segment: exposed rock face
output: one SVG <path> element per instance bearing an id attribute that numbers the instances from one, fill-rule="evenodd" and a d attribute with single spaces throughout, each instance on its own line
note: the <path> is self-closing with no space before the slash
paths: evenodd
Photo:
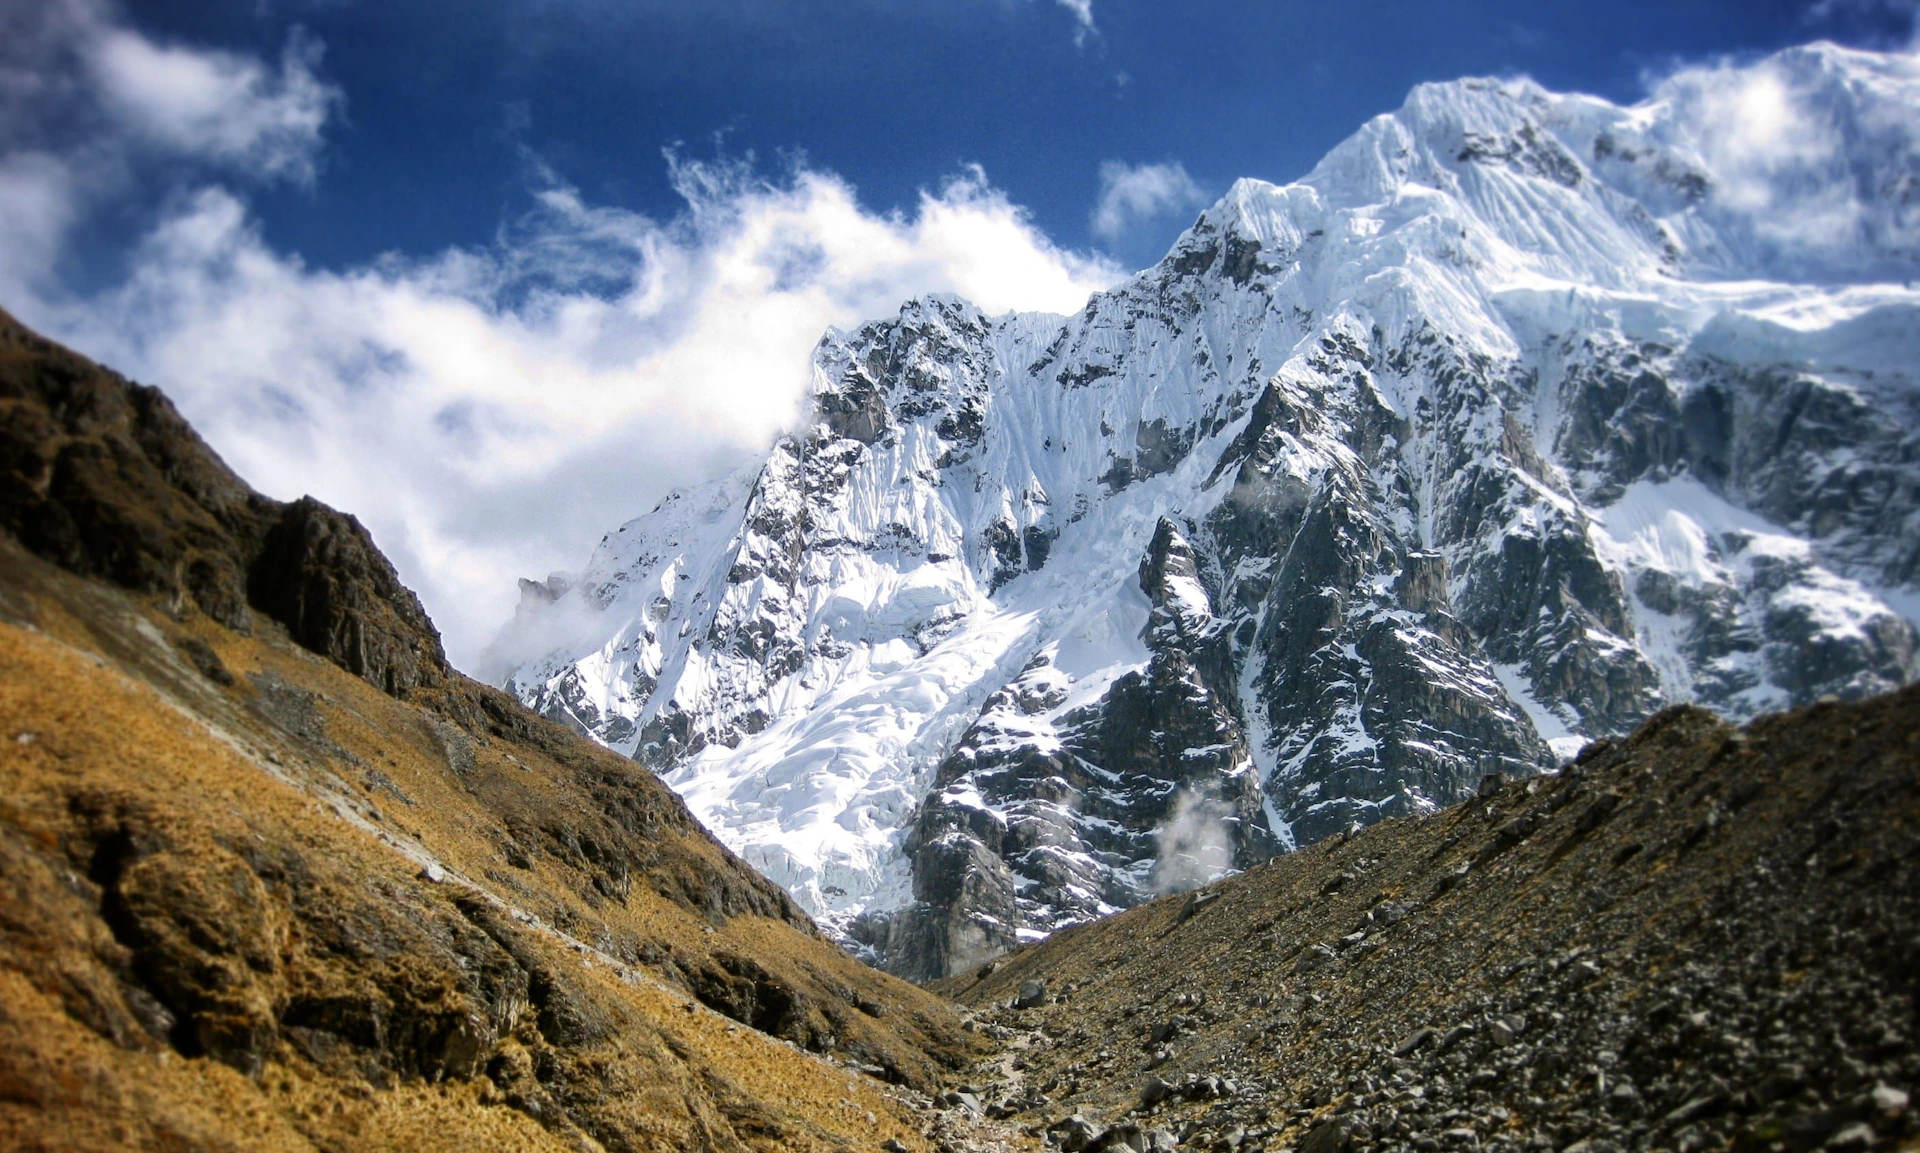
<path id="1" fill-rule="evenodd" d="M 285 506 L 266 535 L 249 573 L 249 598 L 257 608 L 285 624 L 296 641 L 394 695 L 405 696 L 417 686 L 436 681 L 448 670 L 437 632 L 413 592 L 405 587 L 357 519 L 337 512 L 309 497 Z"/>
<path id="2" fill-rule="evenodd" d="M 1461 412 L 1452 424 L 1398 420 L 1374 378 L 1374 355 L 1336 334 L 1321 339 L 1306 354 L 1310 375 L 1266 384 L 1242 429 L 1211 470 L 1226 494 L 1204 523 L 1239 618 L 1232 622 L 1256 726 L 1271 736 L 1275 767 L 1268 783 L 1288 782 L 1280 811 L 1296 841 L 1307 842 L 1389 813 L 1417 811 L 1464 796 L 1484 772 L 1527 773 L 1552 763 L 1538 733 L 1495 681 L 1480 639 L 1504 630 L 1464 626 L 1451 612 L 1440 543 L 1460 554 L 1493 517 L 1503 520 L 1533 509 L 1520 456 L 1476 453 L 1454 443 L 1475 427 L 1504 427 L 1498 406 L 1476 388 L 1453 400 Z M 1580 600 L 1514 586 L 1542 582 L 1524 551 L 1518 576 L 1504 563 L 1467 587 L 1470 594 L 1494 584 L 1527 600 L 1513 610 L 1521 630 L 1543 618 L 1532 600 L 1553 599 L 1551 621 L 1585 610 Z M 1463 370 L 1446 351 L 1424 351 L 1416 336 L 1397 375 L 1441 381 Z M 1305 440 L 1323 446 L 1328 462 L 1313 483 L 1302 483 L 1297 447 Z M 1405 531 L 1420 515 L 1448 518 L 1459 520 L 1433 525 L 1425 542 Z M 1409 498 L 1434 485 L 1430 506 Z M 1402 452 L 1403 439 L 1422 451 Z"/>
<path id="3" fill-rule="evenodd" d="M 157 389 L 136 385 L 28 331 L 0 312 L 0 524 L 36 553 L 74 572 L 193 605 L 228 627 L 246 630 L 250 608 L 284 624 L 297 642 L 397 696 L 438 682 L 448 671 L 437 630 L 358 521 L 308 498 L 286 505 L 259 495 L 232 473 Z"/>
<path id="4" fill-rule="evenodd" d="M 993 695 L 940 768 L 905 846 L 915 877 L 915 904 L 854 923 L 850 933 L 912 978 L 927 979 L 962 970 L 1033 936 L 1264 860 L 1281 849 L 1262 812 L 1262 792 L 1231 705 L 1232 671 L 1224 655 L 1225 633 L 1212 612 L 1191 547 L 1169 520 L 1161 519 L 1139 570 L 1139 584 L 1149 601 L 1146 668 L 1119 676 L 1097 702 L 1065 709 L 1072 682 L 1043 657 Z"/>
<path id="5" fill-rule="evenodd" d="M 233 476 L 158 390 L 135 385 L 30 332 L 0 312 L 0 523 L 28 548 L 70 570 L 181 601 L 190 599 L 210 616 L 233 628 L 247 625 L 247 566 L 277 508 Z"/>
<path id="6" fill-rule="evenodd" d="M 1760 243 L 1699 161 L 1684 106 L 1626 109 L 1517 84 L 1469 81 L 1421 88 L 1288 187 L 1242 180 L 1182 236 L 1164 260 L 1066 317 L 986 317 L 962 300 L 930 298 L 818 346 L 811 416 L 758 467 L 668 502 L 609 536 L 567 592 L 526 598 L 527 632 L 545 613 L 572 629 L 560 650 L 527 656 L 507 680 L 520 699 L 657 768 L 727 840 L 824 920 L 905 972 L 936 973 L 1158 890 L 1168 854 L 1230 868 L 1394 814 L 1423 812 L 1470 796 L 1484 775 L 1527 776 L 1680 700 L 1742 718 L 1832 695 L 1856 699 L 1915 679 L 1920 518 L 1918 293 L 1882 278 L 1889 261 L 1920 274 L 1907 248 L 1790 258 Z M 1920 105 L 1920 91 L 1881 58 L 1819 47 L 1772 63 L 1860 122 L 1858 164 L 1907 169 L 1912 141 L 1873 135 Z"/>

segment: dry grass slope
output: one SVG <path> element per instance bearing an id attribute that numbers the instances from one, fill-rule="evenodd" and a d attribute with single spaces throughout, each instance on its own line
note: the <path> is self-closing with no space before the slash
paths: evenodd
<path id="1" fill-rule="evenodd" d="M 792 923 L 752 914 L 716 918 L 638 885 L 605 897 L 588 874 L 545 852 L 518 870 L 505 860 L 514 834 L 449 766 L 444 724 L 287 645 L 177 625 L 102 589 L 72 589 L 82 602 L 22 598 L 18 568 L 38 564 L 8 547 L 9 582 L 0 632 L 0 884 L 0 1037 L 0 1146 L 23 1149 L 134 1148 L 872 1148 L 889 1135 L 918 1146 L 918 1126 L 872 1060 L 928 1085 L 941 1057 L 966 1052 L 945 1006 L 924 993 L 866 969 Z M 506 810 L 538 814 L 566 806 L 566 773 L 531 749 L 492 741 L 474 748 L 467 777 L 497 773 L 532 801 Z M 706 1008 L 694 994 L 744 960 L 757 976 L 742 997 L 774 997 L 818 1057 Z M 103 627 L 170 675 L 146 681 L 89 643 Z M 233 683 L 208 681 L 181 653 L 217 660 Z M 281 724 L 291 695 L 303 707 L 296 732 Z"/>
<path id="2" fill-rule="evenodd" d="M 859 964 L 826 941 L 787 896 L 721 847 L 652 775 L 448 668 L 431 624 L 356 521 L 308 500 L 284 506 L 250 491 L 155 392 L 128 382 L 0 318 L 0 887 L 0 1146 L 9 1149 L 875 1149 L 889 1139 L 922 1149 L 922 1094 L 988 1049 L 940 998 Z"/>

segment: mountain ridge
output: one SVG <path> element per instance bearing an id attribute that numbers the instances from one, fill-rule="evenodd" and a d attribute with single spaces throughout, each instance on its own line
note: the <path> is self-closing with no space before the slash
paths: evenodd
<path id="1" fill-rule="evenodd" d="M 1741 83 L 1781 89 L 1797 114 L 1851 126 L 1835 148 L 1790 169 L 1723 147 L 1723 108 L 1681 85 L 1629 109 L 1505 80 L 1424 85 L 1289 186 L 1242 179 L 1151 267 L 1067 317 L 988 316 L 956 297 L 909 300 L 894 318 L 826 335 L 815 354 L 810 416 L 761 463 L 608 534 L 584 574 L 525 599 L 516 628 L 533 637 L 564 621 L 562 647 L 521 663 L 506 683 L 524 701 L 662 772 L 713 828 L 830 927 L 896 970 L 927 978 L 1153 894 L 1165 854 L 1232 868 L 1390 814 L 1430 810 L 1468 796 L 1483 773 L 1535 773 L 1684 699 L 1742 718 L 1828 695 L 1865 696 L 1915 679 L 1920 485 L 1910 457 L 1920 414 L 1909 352 L 1915 290 L 1875 278 L 1919 260 L 1906 192 L 1920 170 L 1909 110 L 1920 105 L 1920 78 L 1906 59 L 1814 45 L 1746 66 Z M 1211 626 L 1156 634 L 1141 572 L 1164 519 L 1186 550 Z M 1127 759 L 1115 734 L 1186 731 L 1218 756 Z M 1821 225 L 1850 196 L 1852 231 L 1799 235 L 1754 206 L 1762 177 L 1776 213 Z"/>

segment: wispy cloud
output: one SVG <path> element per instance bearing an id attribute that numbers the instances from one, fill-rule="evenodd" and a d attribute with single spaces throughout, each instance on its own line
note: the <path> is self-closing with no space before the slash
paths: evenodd
<path id="1" fill-rule="evenodd" d="M 1075 44 L 1083 44 L 1089 35 L 1097 35 L 1098 31 L 1094 21 L 1092 0 L 1055 0 L 1059 5 L 1073 14 L 1077 22 L 1075 37 Z"/>
<path id="2" fill-rule="evenodd" d="M 1746 267 L 1792 269 L 1796 275 L 1890 276 L 1920 252 L 1920 214 L 1913 207 L 1920 185 L 1920 128 L 1911 111 L 1920 103 L 1920 56 L 1912 52 L 1869 53 L 1816 44 L 1750 62 L 1722 61 L 1684 66 L 1650 81 L 1649 128 L 1694 157 L 1706 179 L 1704 212 L 1723 242 L 1739 247 Z M 1862 155 L 1876 158 L 1870 166 L 1857 163 Z"/>
<path id="3" fill-rule="evenodd" d="M 1181 892 L 1217 880 L 1232 869 L 1232 842 L 1227 823 L 1232 810 L 1217 799 L 1190 791 L 1183 791 L 1176 799 L 1173 811 L 1167 822 L 1156 831 L 1156 859 L 1151 875 L 1151 885 L 1157 893 Z"/>
<path id="4" fill-rule="evenodd" d="M 307 184 L 313 180 L 323 127 L 341 98 L 338 89 L 320 80 L 316 71 L 322 54 L 319 42 L 296 31 L 289 39 L 276 68 L 248 56 L 157 43 L 129 29 L 106 26 L 83 47 L 92 86 L 107 113 L 141 145 L 176 154 L 229 164 L 267 178 L 287 177 Z"/>
<path id="5" fill-rule="evenodd" d="M 506 222 L 493 242 L 329 272 L 269 244 L 249 210 L 240 173 L 201 173 L 176 190 L 128 259 L 125 279 L 100 291 L 73 293 L 58 278 L 63 238 L 84 227 L 85 202 L 63 192 L 80 166 L 39 149 L 0 154 L 0 190 L 14 225 L 0 232 L 0 267 L 37 266 L 43 275 L 7 279 L 0 303 L 109 364 L 166 388 L 229 462 L 262 489 L 286 499 L 307 492 L 361 515 L 442 624 L 455 660 L 472 666 L 484 642 L 512 611 L 516 577 L 577 565 L 602 529 L 646 509 L 671 486 L 697 482 L 756 452 L 794 416 L 809 379 L 809 352 L 825 330 L 892 312 L 905 297 L 930 291 L 961 292 L 989 310 L 1073 310 L 1118 274 L 1107 262 L 1058 249 L 977 169 L 963 170 L 903 212 L 873 212 L 834 174 L 803 166 L 767 176 L 745 161 L 666 160 L 685 209 L 666 220 L 591 201 L 550 171 L 537 176 L 531 209 Z M 244 167 L 248 176 L 298 177 L 266 142 L 289 120 L 275 104 L 301 85 L 245 80 L 312 68 L 301 54 L 288 64 L 225 60 L 211 74 L 223 99 L 182 98 L 142 128 L 167 147 L 185 127 L 214 120 L 228 126 L 202 134 L 201 156 Z M 252 111 L 235 121 L 208 111 L 237 104 Z"/>
<path id="6" fill-rule="evenodd" d="M 104 0 L 52 0 L 0 8 L 0 191 L 8 210 L 0 214 L 0 301 L 53 289 L 50 279 L 72 229 L 128 192 L 148 169 L 163 168 L 175 178 L 216 179 L 250 187 L 285 181 L 309 185 L 317 175 L 325 127 L 345 104 L 341 90 L 320 77 L 321 46 L 296 28 L 276 63 L 212 48 L 159 42 L 130 28 Z"/>
<path id="7" fill-rule="evenodd" d="M 1206 203 L 1208 198 L 1179 162 L 1133 165 L 1107 160 L 1100 168 L 1101 191 L 1090 219 L 1090 229 L 1095 236 L 1111 245 L 1121 245 L 1140 226 L 1185 213 Z"/>
<path id="8" fill-rule="evenodd" d="M 245 54 L 156 40 L 129 27 L 104 0 L 48 0 L 42 4 L 10 5 L 0 16 L 0 141 L 10 151 L 55 140 L 81 140 L 92 154 L 146 154 L 201 163 L 255 179 L 311 181 L 322 145 L 322 129 L 345 103 L 341 90 L 319 78 L 320 44 L 295 28 L 276 64 Z"/>

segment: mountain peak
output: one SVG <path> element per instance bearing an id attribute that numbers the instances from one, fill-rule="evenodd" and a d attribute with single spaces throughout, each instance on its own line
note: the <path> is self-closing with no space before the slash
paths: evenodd
<path id="1" fill-rule="evenodd" d="M 816 348 L 813 416 L 752 469 L 687 500 L 707 512 L 645 517 L 581 591 L 555 601 L 569 639 L 512 676 L 521 699 L 656 767 L 726 839 L 841 935 L 902 972 L 936 976 L 1060 927 L 1392 815 L 1425 812 L 1472 794 L 1483 774 L 1530 775 L 1681 700 L 1735 715 L 1893 687 L 1920 673 L 1913 622 L 1920 510 L 1888 532 L 1882 495 L 1920 488 L 1905 448 L 1917 411 L 1898 321 L 1920 298 L 1900 285 L 1828 284 L 1808 248 L 1763 244 L 1742 157 L 1702 146 L 1722 98 L 1779 83 L 1793 115 L 1814 117 L 1772 60 L 1729 70 L 1715 92 L 1669 87 L 1632 109 L 1502 79 L 1423 86 L 1292 185 L 1239 180 L 1151 268 L 1065 317 L 986 317 L 964 300 L 930 295 Z M 1906 152 L 1846 146 L 1880 181 L 1853 181 L 1867 220 L 1900 221 Z M 1802 194 L 1776 172 L 1768 194 Z"/>

